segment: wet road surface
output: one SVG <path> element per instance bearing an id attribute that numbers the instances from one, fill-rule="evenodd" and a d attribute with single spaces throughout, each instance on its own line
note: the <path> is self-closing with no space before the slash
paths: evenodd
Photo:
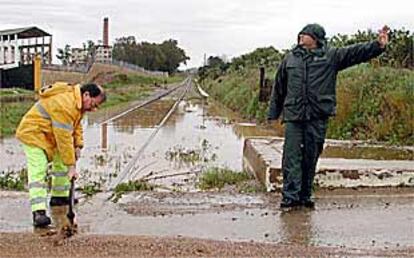
<path id="1" fill-rule="evenodd" d="M 413 247 L 414 239 L 414 202 L 414 191 L 409 189 L 402 192 L 367 193 L 334 195 L 325 194 L 318 196 L 316 210 L 301 209 L 285 212 L 278 209 L 279 199 L 277 194 L 265 194 L 245 195 L 228 192 L 218 193 L 177 193 L 155 192 L 139 192 L 126 195 L 117 203 L 106 202 L 107 194 L 101 193 L 91 199 L 83 201 L 75 208 L 81 234 L 137 235 L 199 238 L 236 241 L 249 241 L 282 244 L 298 244 L 306 246 L 321 246 L 371 249 L 380 248 L 406 248 Z M 0 192 L 1 201 L 0 208 L 0 232 L 32 232 L 27 193 L 7 192 Z M 59 211 L 51 211 L 55 221 L 59 221 L 56 217 Z M 59 212 L 64 217 L 66 213 Z"/>

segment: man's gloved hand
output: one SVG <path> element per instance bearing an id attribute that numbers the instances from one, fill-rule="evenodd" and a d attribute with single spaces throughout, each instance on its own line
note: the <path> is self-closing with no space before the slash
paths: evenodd
<path id="1" fill-rule="evenodd" d="M 388 44 L 389 38 L 388 34 L 390 30 L 390 29 L 386 24 L 380 31 L 379 29 L 378 41 L 380 44 L 381 48 L 386 48 L 384 47 Z"/>
<path id="2" fill-rule="evenodd" d="M 81 148 L 77 147 L 75 149 L 75 157 L 77 161 L 81 156 Z"/>
<path id="3" fill-rule="evenodd" d="M 73 178 L 76 180 L 79 176 L 79 175 L 76 170 L 76 166 L 72 165 L 73 166 L 69 166 L 68 169 L 68 176 L 70 180 Z"/>

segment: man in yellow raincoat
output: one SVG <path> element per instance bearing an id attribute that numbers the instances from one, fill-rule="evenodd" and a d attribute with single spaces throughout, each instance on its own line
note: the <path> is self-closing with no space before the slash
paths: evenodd
<path id="1" fill-rule="evenodd" d="M 76 161 L 79 157 L 83 142 L 81 120 L 84 113 L 90 111 L 94 111 L 107 99 L 103 90 L 99 85 L 91 83 L 80 85 L 71 85 L 60 81 L 52 85 L 44 87 L 39 91 L 39 99 L 22 119 L 16 133 L 16 137 L 21 141 L 27 158 L 28 174 L 28 183 L 31 207 L 33 215 L 33 226 L 38 227 L 46 227 L 52 222 L 46 214 L 47 204 L 47 187 L 46 180 L 48 163 L 52 161 L 52 184 L 50 205 L 68 205 L 69 199 L 70 178 L 77 178 Z"/>

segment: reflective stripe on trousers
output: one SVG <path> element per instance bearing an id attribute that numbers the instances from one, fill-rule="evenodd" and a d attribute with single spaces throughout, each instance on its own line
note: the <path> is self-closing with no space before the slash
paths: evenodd
<path id="1" fill-rule="evenodd" d="M 28 178 L 29 192 L 31 207 L 32 211 L 41 210 L 46 210 L 47 192 L 47 188 L 41 186 L 46 186 L 46 177 L 47 165 L 48 163 L 46 154 L 43 149 L 23 144 L 23 148 L 26 155 L 28 172 Z"/>
<path id="2" fill-rule="evenodd" d="M 69 195 L 70 182 L 67 175 L 68 169 L 66 165 L 65 166 L 59 154 L 56 154 L 53 159 L 52 170 L 51 174 L 52 176 L 52 184 L 51 195 L 57 197 L 68 197 Z"/>
<path id="3" fill-rule="evenodd" d="M 47 173 L 47 164 L 48 166 L 47 156 L 43 149 L 36 147 L 23 144 L 23 148 L 27 158 L 28 178 L 28 182 L 30 201 L 32 211 L 41 210 L 46 210 L 47 206 L 47 184 L 46 179 Z M 58 197 L 68 197 L 69 195 L 70 182 L 67 176 L 67 168 L 58 154 L 53 157 L 52 172 L 52 186 L 51 195 Z"/>

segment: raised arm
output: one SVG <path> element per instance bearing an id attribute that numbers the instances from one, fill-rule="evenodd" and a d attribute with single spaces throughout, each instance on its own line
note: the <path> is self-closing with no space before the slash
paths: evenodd
<path id="1" fill-rule="evenodd" d="M 365 43 L 355 44 L 347 47 L 335 49 L 334 57 L 335 63 L 337 70 L 342 70 L 349 67 L 360 63 L 365 62 L 373 58 L 378 56 L 385 51 L 385 48 L 388 43 L 388 34 L 389 28 L 385 25 L 379 32 L 377 40 L 371 42 Z"/>

